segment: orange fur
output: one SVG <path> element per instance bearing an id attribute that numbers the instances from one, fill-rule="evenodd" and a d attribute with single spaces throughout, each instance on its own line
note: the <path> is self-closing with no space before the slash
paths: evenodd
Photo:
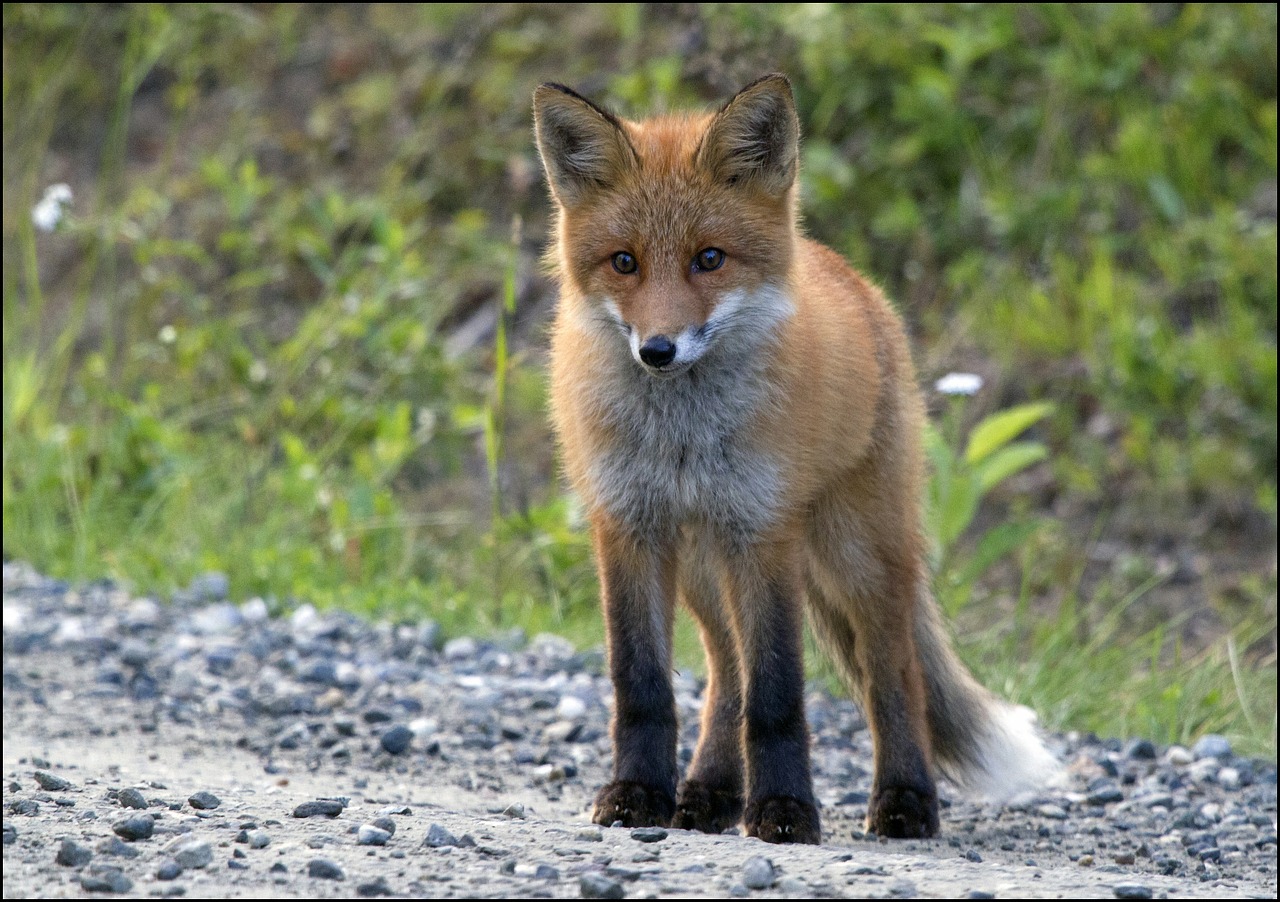
<path id="1" fill-rule="evenodd" d="M 876 775 L 868 826 L 891 835 L 930 835 L 938 828 L 933 766 L 960 780 L 994 770 L 993 760 L 1012 748 L 1029 756 L 1022 777 L 1036 778 L 1051 766 L 1038 740 L 1009 726 L 1004 707 L 977 685 L 954 657 L 928 590 L 921 523 L 923 410 L 904 329 L 882 293 L 829 249 L 801 236 L 797 221 L 798 124 L 787 79 L 768 75 L 744 89 L 718 113 L 625 122 L 561 86 L 543 85 L 535 94 L 535 125 L 558 214 L 552 258 L 563 284 L 552 343 L 551 410 L 567 472 L 595 527 L 619 716 L 615 717 L 616 778 L 597 799 L 596 818 L 719 829 L 745 806 L 747 832 L 776 841 L 817 841 L 818 825 L 809 779 L 799 669 L 799 621 L 806 607 L 815 631 L 866 707 L 876 747 Z M 677 593 L 700 621 L 712 671 L 701 740 L 675 810 L 673 715 L 662 671 L 669 668 L 671 599 Z"/>

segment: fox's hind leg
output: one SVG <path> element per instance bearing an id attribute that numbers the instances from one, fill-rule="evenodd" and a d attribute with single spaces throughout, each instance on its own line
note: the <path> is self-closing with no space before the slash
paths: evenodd
<path id="1" fill-rule="evenodd" d="M 914 636 L 915 607 L 922 577 L 909 540 L 896 544 L 882 533 L 886 520 L 877 520 L 875 529 L 857 514 L 828 507 L 819 511 L 811 528 L 812 547 L 816 554 L 809 597 L 809 612 L 816 636 L 861 701 L 871 730 L 874 749 L 874 781 L 867 814 L 867 828 L 884 837 L 911 838 L 934 836 L 939 830 L 938 800 L 932 773 L 923 671 Z"/>
<path id="2" fill-rule="evenodd" d="M 699 536 L 691 536 L 681 554 L 678 572 L 679 597 L 698 622 L 707 659 L 708 677 L 697 748 L 679 793 L 673 827 L 718 833 L 739 823 L 743 808 L 743 763 L 741 739 L 742 695 L 740 657 L 731 617 L 721 591 L 717 560 Z"/>

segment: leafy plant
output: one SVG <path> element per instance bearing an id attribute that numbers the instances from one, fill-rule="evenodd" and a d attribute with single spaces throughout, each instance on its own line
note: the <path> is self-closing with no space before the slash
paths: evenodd
<path id="1" fill-rule="evenodd" d="M 926 429 L 925 446 L 931 469 L 927 492 L 927 526 L 933 541 L 937 589 L 944 608 L 953 614 L 968 602 L 974 585 L 996 562 L 1024 545 L 1044 523 L 1042 517 L 1024 517 L 997 524 L 981 535 L 967 555 L 961 551 L 961 539 L 972 525 L 984 497 L 1004 481 L 1031 466 L 1048 458 L 1048 447 L 1035 440 L 1015 440 L 1030 427 L 1052 415 L 1054 405 L 1043 402 L 1023 404 L 987 416 L 973 427 L 962 447 L 958 434 L 965 395 L 953 394 L 942 432 L 931 424 Z"/>

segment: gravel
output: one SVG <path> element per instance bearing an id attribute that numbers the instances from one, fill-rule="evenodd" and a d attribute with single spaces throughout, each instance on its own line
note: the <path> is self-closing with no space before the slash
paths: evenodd
<path id="1" fill-rule="evenodd" d="M 230 898 L 405 895 L 464 898 L 543 897 L 859 896 L 1052 897 L 1276 897 L 1276 762 L 1240 757 L 1222 736 L 1202 736 L 1191 748 L 1070 733 L 1050 737 L 1067 766 L 1065 782 L 993 807 L 942 787 L 942 837 L 893 843 L 861 833 L 871 779 L 870 736 L 856 706 L 816 690 L 807 695 L 816 794 L 822 805 L 823 846 L 771 846 L 743 836 L 602 828 L 589 823 L 590 800 L 608 775 L 611 692 L 599 650 L 580 651 L 554 636 L 445 639 L 435 623 L 371 623 L 348 614 L 303 607 L 277 618 L 260 598 L 235 604 L 221 574 L 206 574 L 165 605 L 103 582 L 73 587 L 6 562 L 3 612 L 4 896 L 79 897 L 92 893 Z M 682 762 L 696 744 L 701 685 L 683 671 L 675 676 Z"/>

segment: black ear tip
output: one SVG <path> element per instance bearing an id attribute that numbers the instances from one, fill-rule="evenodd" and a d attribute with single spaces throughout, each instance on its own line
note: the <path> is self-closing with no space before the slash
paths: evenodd
<path id="1" fill-rule="evenodd" d="M 772 87 L 784 89 L 787 93 L 791 93 L 792 89 L 791 79 L 785 74 L 778 72 L 771 72 L 763 75 L 748 85 L 744 90 L 769 84 Z"/>

